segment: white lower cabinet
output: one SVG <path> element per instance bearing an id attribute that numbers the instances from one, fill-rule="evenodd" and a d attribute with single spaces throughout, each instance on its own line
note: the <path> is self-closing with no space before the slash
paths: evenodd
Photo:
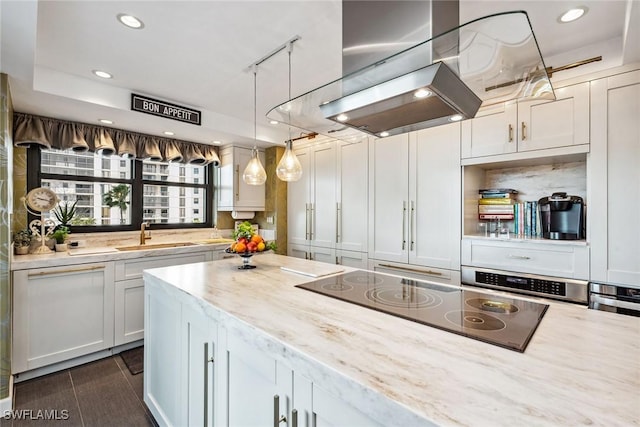
<path id="1" fill-rule="evenodd" d="M 302 244 L 290 244 L 288 247 L 288 255 L 293 257 L 324 262 L 333 264 L 336 263 L 336 250 L 332 248 L 310 246 Z"/>
<path id="2" fill-rule="evenodd" d="M 220 319 L 202 309 L 202 303 L 183 293 L 152 280 L 145 283 L 145 351 L 144 400 L 160 426 L 284 426 L 311 427 L 340 426 L 351 427 L 380 425 L 365 413 L 293 369 L 279 357 L 291 351 L 266 336 L 253 341 L 235 324 L 228 328 L 223 315 Z"/>
<path id="3" fill-rule="evenodd" d="M 152 292 L 145 290 L 147 309 L 145 313 L 145 351 L 144 400 L 160 426 L 211 426 L 215 425 L 215 404 L 216 392 L 215 388 L 216 368 L 215 358 L 217 330 L 215 321 L 202 312 L 198 304 L 188 301 L 183 301 L 167 294 L 159 287 Z"/>
<path id="4" fill-rule="evenodd" d="M 291 369 L 276 361 L 273 357 L 246 343 L 232 334 L 228 334 L 226 344 L 226 373 L 227 383 L 224 388 L 228 389 L 227 400 L 228 418 L 224 425 L 231 426 L 253 426 L 278 425 L 274 420 L 287 419 L 289 412 L 293 409 L 293 374 Z"/>
<path id="5" fill-rule="evenodd" d="M 141 272 L 146 269 L 208 261 L 212 260 L 214 253 L 210 252 L 200 252 L 179 255 L 159 256 L 115 261 L 115 302 L 114 309 L 115 313 L 114 338 L 114 345 L 120 345 L 143 339 L 144 335 L 144 285 Z"/>
<path id="6" fill-rule="evenodd" d="M 364 269 L 368 269 L 368 254 L 363 252 L 348 251 L 336 250 L 336 264 L 343 265 L 355 268 Z"/>
<path id="7" fill-rule="evenodd" d="M 484 239 L 462 238 L 462 261 L 464 265 L 519 272 L 585 280 L 589 280 L 589 247 L 584 243 L 573 244 L 569 243 L 525 241 L 507 241 Z"/>
<path id="8" fill-rule="evenodd" d="M 115 310 L 114 315 L 114 345 L 119 345 L 138 340 L 143 339 L 144 331 L 144 286 L 141 279 L 129 279 L 131 280 L 116 281 L 114 285 Z"/>
<path id="9" fill-rule="evenodd" d="M 314 384 L 312 392 L 313 400 L 313 414 L 312 412 L 313 422 L 308 427 L 333 427 L 342 426 L 346 427 L 375 426 L 382 426 L 363 412 L 346 403 L 342 400 Z"/>
<path id="10" fill-rule="evenodd" d="M 114 314 L 113 310 L 114 298 L 114 263 L 107 262 L 60 267 L 13 271 L 13 323 L 12 374 L 19 373 L 110 348 L 114 345 Z"/>

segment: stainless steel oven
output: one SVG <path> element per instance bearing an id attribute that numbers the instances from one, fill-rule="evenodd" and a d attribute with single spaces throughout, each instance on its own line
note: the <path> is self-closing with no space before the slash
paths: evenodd
<path id="1" fill-rule="evenodd" d="M 599 310 L 640 317 L 640 289 L 626 286 L 612 285 L 608 284 L 590 283 L 589 308 Z"/>
<path id="2" fill-rule="evenodd" d="M 461 271 L 461 280 L 463 284 L 507 291 L 584 304 L 588 304 L 588 281 L 530 274 L 497 270 L 462 266 Z"/>

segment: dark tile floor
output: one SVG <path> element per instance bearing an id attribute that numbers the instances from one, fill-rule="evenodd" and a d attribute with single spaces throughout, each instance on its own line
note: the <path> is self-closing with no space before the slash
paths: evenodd
<path id="1" fill-rule="evenodd" d="M 132 376 L 119 354 L 114 356 L 62 371 L 16 384 L 14 399 L 15 411 L 24 415 L 27 419 L 0 420 L 2 427 L 59 426 L 69 427 L 74 426 L 90 427 L 115 426 L 157 426 L 154 420 L 143 401 L 143 373 Z"/>

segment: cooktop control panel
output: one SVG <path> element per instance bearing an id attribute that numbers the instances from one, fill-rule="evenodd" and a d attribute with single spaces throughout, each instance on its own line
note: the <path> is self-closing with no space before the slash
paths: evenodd
<path id="1" fill-rule="evenodd" d="M 523 273 L 466 266 L 461 266 L 461 280 L 464 285 L 468 285 L 507 291 L 583 304 L 588 304 L 588 281 L 572 278 L 564 278 Z"/>
<path id="2" fill-rule="evenodd" d="M 557 296 L 566 296 L 566 283 L 558 281 L 548 280 L 537 278 L 514 276 L 489 272 L 476 271 L 476 283 L 504 287 Z"/>

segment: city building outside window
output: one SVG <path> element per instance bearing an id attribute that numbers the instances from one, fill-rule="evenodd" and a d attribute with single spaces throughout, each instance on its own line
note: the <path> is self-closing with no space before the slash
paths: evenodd
<path id="1" fill-rule="evenodd" d="M 126 159 L 116 156 L 104 156 L 90 152 L 80 153 L 69 150 L 65 151 L 30 148 L 28 152 L 28 172 L 36 169 L 37 173 L 28 173 L 28 189 L 43 186 L 51 188 L 58 196 L 61 204 L 76 202 L 76 214 L 72 222 L 72 229 L 76 232 L 138 230 L 142 221 L 158 224 L 158 228 L 203 227 L 213 225 L 212 214 L 213 187 L 212 182 L 213 166 L 190 165 L 134 159 Z M 200 201 L 203 194 L 206 201 L 204 210 Z M 53 213 L 44 214 L 57 222 Z M 193 209 L 195 204 L 201 209 Z"/>

